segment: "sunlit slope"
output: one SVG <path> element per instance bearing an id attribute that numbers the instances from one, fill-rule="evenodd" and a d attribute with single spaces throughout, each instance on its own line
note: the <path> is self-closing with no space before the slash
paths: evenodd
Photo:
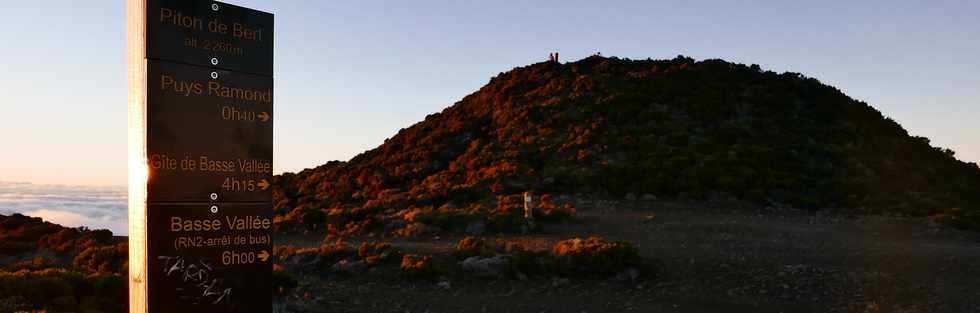
<path id="1" fill-rule="evenodd" d="M 455 104 L 398 133 L 379 146 L 344 162 L 331 162 L 312 169 L 277 176 L 275 199 L 280 220 L 316 226 L 332 224 L 369 230 L 390 224 L 392 218 L 402 218 L 407 209 L 426 208 L 475 216 L 493 216 L 510 197 L 526 190 L 554 194 L 584 193 L 608 197 L 655 196 L 661 199 L 725 199 L 766 206 L 914 214 L 929 214 L 955 207 L 976 208 L 980 203 L 980 171 L 975 164 L 956 161 L 952 151 L 931 146 L 926 138 L 910 136 L 900 125 L 866 103 L 852 99 L 835 88 L 796 73 L 774 73 L 750 66 L 717 60 L 696 61 L 682 56 L 671 60 L 629 60 L 594 56 L 572 63 L 542 62 L 498 74 L 485 86 Z"/>

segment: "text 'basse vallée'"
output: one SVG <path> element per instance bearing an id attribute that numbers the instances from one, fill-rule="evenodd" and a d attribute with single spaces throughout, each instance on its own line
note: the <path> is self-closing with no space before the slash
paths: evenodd
<path id="1" fill-rule="evenodd" d="M 223 224 L 221 219 L 203 218 L 205 219 L 184 218 L 173 215 L 170 219 L 170 231 L 175 232 L 206 231 L 219 231 L 223 229 Z M 225 228 L 229 230 L 241 231 L 248 230 L 266 230 L 271 229 L 272 223 L 271 219 L 258 216 L 247 216 L 243 217 L 235 216 L 226 216 L 225 219 L 226 224 Z"/>

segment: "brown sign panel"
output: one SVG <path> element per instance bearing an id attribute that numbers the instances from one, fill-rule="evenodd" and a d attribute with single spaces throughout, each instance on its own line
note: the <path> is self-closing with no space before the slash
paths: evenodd
<path id="1" fill-rule="evenodd" d="M 138 147 L 129 153 L 144 162 L 130 163 L 136 171 L 148 166 L 145 185 L 131 190 L 146 190 L 130 193 L 137 198 L 130 207 L 131 222 L 137 223 L 130 231 L 130 306 L 134 312 L 153 313 L 176 312 L 271 312 L 273 245 L 271 190 L 273 154 L 273 15 L 220 2 L 200 0 L 129 0 L 130 51 L 141 57 L 130 56 L 131 72 L 142 76 L 131 76 L 131 85 L 130 125 L 142 128 L 133 138 Z M 145 196 L 145 208 L 140 205 L 141 196 Z"/>
<path id="2" fill-rule="evenodd" d="M 270 202 L 271 198 L 273 126 L 272 77 L 219 70 L 149 59 L 147 84 L 147 158 L 150 168 L 147 197 L 149 202 Z"/>
<path id="3" fill-rule="evenodd" d="M 234 204 L 214 205 L 205 203 L 167 204 L 151 204 L 148 208 L 148 253 L 149 305 L 153 312 L 258 312 L 267 313 L 272 311 L 272 285 L 271 274 L 273 258 L 272 233 L 272 210 L 268 204 Z"/>
<path id="4" fill-rule="evenodd" d="M 148 58 L 271 76 L 273 69 L 273 35 L 274 19 L 272 14 L 215 1 L 157 0 L 147 0 L 146 41 Z"/>

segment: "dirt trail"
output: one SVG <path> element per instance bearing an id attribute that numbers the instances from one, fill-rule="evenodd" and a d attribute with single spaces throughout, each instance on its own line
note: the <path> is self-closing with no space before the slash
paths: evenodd
<path id="1" fill-rule="evenodd" d="M 595 234 L 610 239 L 631 241 L 639 245 L 642 256 L 660 261 L 661 274 L 634 281 L 584 281 L 542 278 L 528 280 L 448 280 L 443 284 L 405 281 L 388 277 L 315 277 L 304 292 L 309 299 L 290 301 L 291 310 L 306 311 L 327 308 L 332 312 L 768 312 L 980 312 L 980 234 L 951 229 L 922 218 L 820 216 L 808 213 L 762 214 L 703 208 L 685 204 L 654 202 L 635 202 L 628 204 L 581 204 L 578 222 L 546 225 L 544 234 L 508 237 L 534 248 L 545 249 L 558 240 Z M 458 237 L 421 240 L 402 240 L 394 243 L 403 250 L 446 254 Z"/>

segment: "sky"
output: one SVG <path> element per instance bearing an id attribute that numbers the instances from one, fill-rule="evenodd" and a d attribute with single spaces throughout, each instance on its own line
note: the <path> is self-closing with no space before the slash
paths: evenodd
<path id="1" fill-rule="evenodd" d="M 867 102 L 904 126 L 911 134 L 929 137 L 934 145 L 953 149 L 962 161 L 980 162 L 980 98 L 980 1 L 823 1 L 801 4 L 790 1 L 486 1 L 296 1 L 236 0 L 227 2 L 275 13 L 275 172 L 297 171 L 333 160 L 346 160 L 381 143 L 397 131 L 449 106 L 488 82 L 491 77 L 514 67 L 546 60 L 549 52 L 558 51 L 564 61 L 573 61 L 595 53 L 635 59 L 666 59 L 682 54 L 697 59 L 719 58 L 746 64 L 756 63 L 769 70 L 799 72 L 839 88 L 852 97 Z M 117 188 L 126 184 L 125 0 L 76 1 L 53 0 L 45 1 L 1 1 L 4 27 L 0 27 L 0 135 L 0 181 L 46 190 L 55 187 Z M 34 210 L 56 208 L 35 203 Z"/>

